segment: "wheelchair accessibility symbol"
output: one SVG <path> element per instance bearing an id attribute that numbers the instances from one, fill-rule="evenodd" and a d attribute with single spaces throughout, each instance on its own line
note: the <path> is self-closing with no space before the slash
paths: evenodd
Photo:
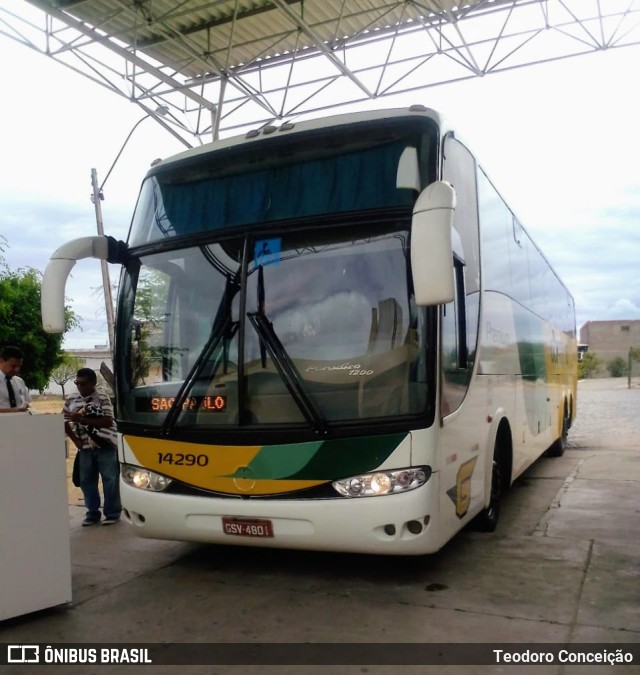
<path id="1" fill-rule="evenodd" d="M 279 263 L 281 258 L 281 248 L 282 244 L 280 238 L 257 240 L 254 247 L 254 262 L 256 267 L 265 266 Z"/>

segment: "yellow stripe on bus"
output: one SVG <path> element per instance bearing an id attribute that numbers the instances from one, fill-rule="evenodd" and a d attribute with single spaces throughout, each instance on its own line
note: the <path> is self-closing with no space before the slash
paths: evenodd
<path id="1" fill-rule="evenodd" d="M 262 448 L 262 446 L 239 446 L 211 445 L 129 436 L 124 436 L 123 440 L 133 453 L 136 463 L 144 467 L 198 488 L 231 494 L 276 494 L 300 490 L 325 483 L 325 480 L 293 480 L 253 479 L 248 464 Z"/>

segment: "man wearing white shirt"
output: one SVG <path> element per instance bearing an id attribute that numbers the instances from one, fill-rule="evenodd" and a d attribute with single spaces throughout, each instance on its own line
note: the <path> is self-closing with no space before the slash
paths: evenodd
<path id="1" fill-rule="evenodd" d="M 12 346 L 5 346 L 0 353 L 0 413 L 22 412 L 27 411 L 31 398 L 28 389 L 23 381 L 18 375 L 23 363 L 24 356 L 22 351 L 18 347 Z"/>

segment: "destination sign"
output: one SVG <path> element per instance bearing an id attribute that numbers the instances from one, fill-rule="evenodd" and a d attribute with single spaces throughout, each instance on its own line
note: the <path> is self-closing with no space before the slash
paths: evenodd
<path id="1" fill-rule="evenodd" d="M 203 413 L 215 413 L 226 412 L 227 406 L 227 399 L 225 395 L 215 394 L 217 395 L 195 396 L 187 397 L 180 408 L 184 411 Z M 136 412 L 158 413 L 169 411 L 173 406 L 175 401 L 175 397 L 161 396 L 155 396 L 147 398 L 136 398 Z"/>

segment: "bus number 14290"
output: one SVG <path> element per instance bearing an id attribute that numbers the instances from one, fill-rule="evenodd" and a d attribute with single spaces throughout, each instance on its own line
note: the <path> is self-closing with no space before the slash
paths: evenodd
<path id="1" fill-rule="evenodd" d="M 190 466 L 196 466 L 205 467 L 208 463 L 208 456 L 203 454 L 194 455 L 196 454 L 168 453 L 164 453 L 158 452 L 158 464 L 166 463 L 166 464 Z"/>

